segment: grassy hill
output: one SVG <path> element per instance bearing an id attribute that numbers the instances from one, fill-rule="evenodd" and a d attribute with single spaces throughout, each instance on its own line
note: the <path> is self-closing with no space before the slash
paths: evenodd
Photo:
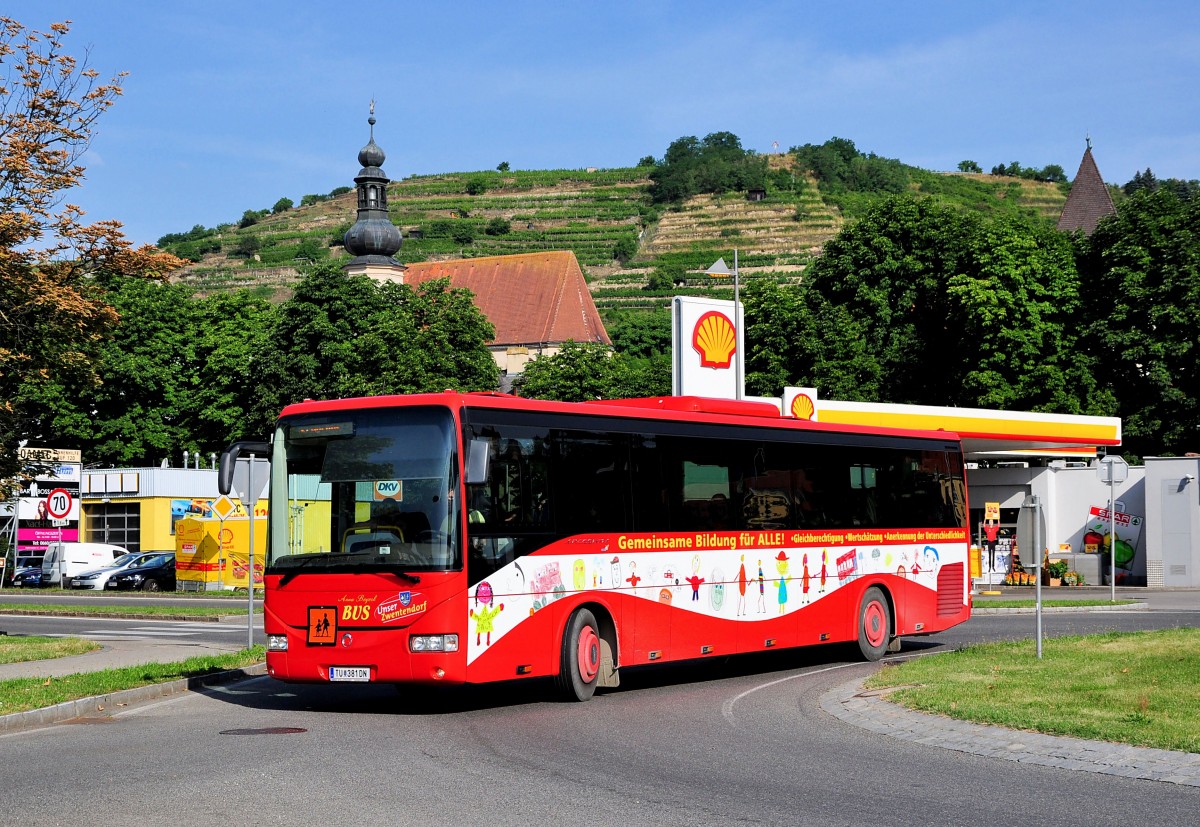
<path id="1" fill-rule="evenodd" d="M 695 275 L 722 256 L 730 263 L 736 246 L 743 276 L 795 279 L 824 243 L 883 194 L 866 192 L 826 192 L 810 174 L 795 169 L 789 155 L 769 156 L 771 169 L 791 171 L 790 184 L 779 189 L 776 175 L 761 201 L 749 201 L 744 193 L 701 195 L 667 207 L 652 204 L 649 193 L 651 167 L 608 169 L 453 173 L 411 177 L 389 185 L 389 215 L 403 231 L 404 243 L 397 257 L 404 262 L 565 249 L 574 251 L 590 282 L 602 315 L 620 308 L 660 306 L 682 286 L 688 292 L 727 292 L 732 285 Z M 307 262 L 344 256 L 341 239 L 356 217 L 353 191 L 327 196 L 306 196 L 314 203 L 259 216 L 255 222 L 202 228 L 165 237 L 159 245 L 196 263 L 175 276 L 203 293 L 245 287 L 282 297 Z M 992 213 L 1025 212 L 1055 221 L 1066 198 L 1058 185 L 1002 176 L 935 173 L 908 167 L 909 190 L 969 209 Z M 673 285 L 647 290 L 647 282 L 656 270 L 672 273 Z"/>

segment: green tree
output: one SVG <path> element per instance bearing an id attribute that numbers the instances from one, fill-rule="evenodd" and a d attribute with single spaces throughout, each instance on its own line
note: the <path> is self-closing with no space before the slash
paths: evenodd
<path id="1" fill-rule="evenodd" d="M 106 278 L 106 295 L 121 319 L 97 350 L 96 367 L 100 382 L 96 387 L 70 381 L 44 383 L 27 397 L 45 409 L 44 429 L 57 443 L 81 447 L 90 462 L 130 465 L 157 464 L 158 459 L 185 448 L 196 450 L 191 419 L 194 409 L 187 396 L 196 362 L 194 344 L 198 324 L 188 289 L 144 279 Z"/>
<path id="2" fill-rule="evenodd" d="M 237 240 L 230 250 L 231 255 L 249 258 L 258 253 L 262 246 L 262 241 L 257 235 L 248 234 L 239 234 Z"/>
<path id="3" fill-rule="evenodd" d="M 256 411 L 261 411 L 262 385 L 260 375 L 264 353 L 268 352 L 277 317 L 277 308 L 264 299 L 256 298 L 247 290 L 214 293 L 202 299 L 192 301 L 193 330 L 188 331 L 189 345 L 195 361 L 186 372 L 186 407 L 189 419 L 188 432 L 198 450 L 219 451 L 231 442 L 248 435 L 246 429 L 248 422 L 255 422 Z M 254 436 L 267 434 L 265 428 Z"/>
<path id="4" fill-rule="evenodd" d="M 279 307 L 278 320 L 263 358 L 261 406 L 255 418 L 264 428 L 283 406 L 300 399 L 441 391 L 449 387 L 464 390 L 494 390 L 498 384 L 498 369 L 486 345 L 494 335 L 494 327 L 475 306 L 468 291 L 450 289 L 447 279 L 416 286 L 387 283 L 381 285 L 366 277 L 346 277 L 333 262 L 318 265 L 298 282 L 293 296 Z"/>
<path id="5" fill-rule="evenodd" d="M 496 170 L 502 173 L 510 171 L 510 164 L 506 161 L 502 161 L 497 165 Z"/>
<path id="6" fill-rule="evenodd" d="M 982 173 L 982 170 L 978 163 L 972 160 L 959 161 L 957 168 L 960 172 L 969 173 Z"/>
<path id="7" fill-rule="evenodd" d="M 291 198 L 281 197 L 273 206 L 271 212 L 273 214 L 277 214 L 288 211 L 294 207 L 294 203 Z"/>
<path id="8" fill-rule="evenodd" d="M 568 341 L 552 356 L 540 356 L 527 363 L 523 372 L 514 382 L 514 390 L 518 395 L 531 398 L 565 401 L 584 401 L 614 397 L 614 391 L 619 385 L 619 367 L 609 347 L 601 343 Z"/>
<path id="9" fill-rule="evenodd" d="M 567 341 L 553 356 L 541 356 L 529 362 L 514 384 L 514 392 L 523 397 L 567 401 L 582 401 L 664 395 L 671 391 L 671 362 L 669 354 L 657 354 L 642 359 L 614 353 L 603 343 Z"/>
<path id="10" fill-rule="evenodd" d="M 637 166 L 642 167 L 652 167 L 656 165 L 656 159 L 651 154 L 643 157 L 637 162 Z"/>
<path id="11" fill-rule="evenodd" d="M 465 185 L 465 192 L 470 195 L 480 195 L 487 191 L 488 187 L 488 183 L 486 179 L 481 176 L 477 176 L 469 178 Z"/>
<path id="12" fill-rule="evenodd" d="M 613 258 L 623 263 L 632 258 L 637 252 L 638 245 L 636 240 L 632 237 L 628 236 L 624 236 L 615 243 L 613 253 Z"/>
<path id="13" fill-rule="evenodd" d="M 1109 400 L 1095 393 L 1090 361 L 1079 357 L 1074 333 L 1080 308 L 1078 280 L 1067 237 L 1043 227 L 1011 219 L 993 220 L 943 207 L 928 200 L 902 196 L 884 201 L 826 245 L 825 253 L 806 271 L 803 292 L 788 305 L 778 296 L 750 291 L 757 312 L 746 321 L 752 336 L 771 335 L 765 348 L 756 341 L 747 366 L 754 387 L 786 382 L 814 384 L 831 397 L 916 404 L 957 405 L 1077 413 L 1102 411 Z M 777 356 L 760 352 L 781 347 Z M 787 350 L 787 339 L 798 342 Z"/>
<path id="14" fill-rule="evenodd" d="M 662 308 L 650 311 L 639 310 L 620 313 L 607 327 L 615 351 L 625 357 L 646 359 L 662 354 L 671 355 L 671 315 L 668 309 Z"/>
<path id="15" fill-rule="evenodd" d="M 702 141 L 691 135 L 679 138 L 668 147 L 661 164 L 657 164 L 650 174 L 652 200 L 657 203 L 678 201 L 700 193 L 721 193 L 726 191 L 765 187 L 767 176 L 766 158 L 742 148 L 737 136 L 729 132 L 717 132 L 707 135 Z"/>
<path id="16" fill-rule="evenodd" d="M 488 235 L 504 235 L 510 233 L 512 228 L 510 221 L 501 217 L 494 217 L 487 222 L 484 232 Z"/>
<path id="17" fill-rule="evenodd" d="M 1200 198 L 1181 200 L 1174 190 L 1162 188 L 1140 189 L 1119 205 L 1117 215 L 1101 221 L 1090 238 L 1079 236 L 1079 269 L 1090 296 L 1080 320 L 1086 347 L 1104 367 L 1103 375 L 1117 400 L 1127 451 L 1140 456 L 1159 454 L 1170 455 L 1199 450 L 1200 410 L 1200 300 Z"/>

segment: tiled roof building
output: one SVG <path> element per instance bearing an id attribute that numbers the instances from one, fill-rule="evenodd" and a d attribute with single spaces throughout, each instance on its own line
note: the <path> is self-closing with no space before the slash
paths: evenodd
<path id="1" fill-rule="evenodd" d="M 574 253 L 568 250 L 408 264 L 400 280 L 407 284 L 416 285 L 438 278 L 449 278 L 452 287 L 470 290 L 475 296 L 475 304 L 496 327 L 495 339 L 489 345 L 498 364 L 508 375 L 519 373 L 528 360 L 538 355 L 554 355 L 567 340 L 611 344 Z"/>
<path id="2" fill-rule="evenodd" d="M 1089 140 L 1071 189 L 1057 224 L 1059 230 L 1070 232 L 1082 229 L 1085 235 L 1090 235 L 1101 218 L 1117 213 L 1110 193 L 1099 172 L 1093 157 Z"/>

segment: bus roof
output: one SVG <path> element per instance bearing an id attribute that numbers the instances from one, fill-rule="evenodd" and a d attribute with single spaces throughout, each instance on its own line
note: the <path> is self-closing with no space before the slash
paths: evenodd
<path id="1" fill-rule="evenodd" d="M 482 408 L 610 417 L 629 417 L 657 421 L 675 421 L 781 427 L 807 431 L 883 435 L 936 439 L 955 442 L 961 442 L 958 433 L 941 430 L 922 430 L 847 424 L 829 424 L 782 416 L 777 408 L 768 402 L 687 396 L 673 396 L 568 402 L 529 399 L 498 392 L 461 392 L 449 390 L 439 393 L 361 397 L 318 401 L 308 400 L 288 405 L 281 414 L 281 418 L 305 414 L 419 405 L 436 405 L 451 408 Z"/>

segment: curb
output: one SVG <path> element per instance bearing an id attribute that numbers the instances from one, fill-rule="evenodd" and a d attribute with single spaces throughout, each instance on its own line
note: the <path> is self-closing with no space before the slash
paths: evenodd
<path id="1" fill-rule="evenodd" d="M 1114 605 L 1093 605 L 1042 607 L 1042 613 L 1099 612 L 1148 611 L 1149 607 L 1146 601 L 1137 602 Z M 1013 614 L 1033 614 L 1037 611 L 1036 607 L 996 608 L 987 608 L 985 603 L 975 603 L 972 608 L 972 616 L 979 614 L 984 615 Z"/>
<path id="2" fill-rule="evenodd" d="M 0 735 L 40 727 L 84 717 L 95 717 L 98 712 L 108 716 L 107 710 L 116 706 L 158 699 L 188 691 L 198 691 L 208 687 L 266 675 L 266 663 L 261 663 L 238 669 L 187 678 L 68 701 L 49 707 L 8 714 L 0 717 Z"/>
<path id="3" fill-rule="evenodd" d="M 133 612 L 123 613 L 101 613 L 85 610 L 23 610 L 18 606 L 7 606 L 0 609 L 0 615 L 48 616 L 61 617 L 82 617 L 98 619 L 126 619 L 156 621 L 191 622 L 236 622 L 245 623 L 247 615 L 210 615 L 200 616 L 149 614 Z M 261 620 L 261 613 L 256 613 L 255 617 Z"/>

